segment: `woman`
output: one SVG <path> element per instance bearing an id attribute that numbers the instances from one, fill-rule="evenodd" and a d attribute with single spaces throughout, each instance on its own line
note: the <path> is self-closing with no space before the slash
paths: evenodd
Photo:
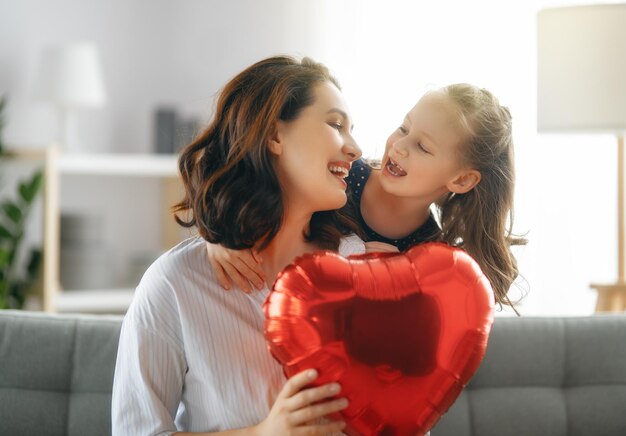
<path id="1" fill-rule="evenodd" d="M 225 432 L 229 434 L 290 434 L 302 430 L 324 435 L 342 429 L 345 423 L 322 421 L 318 419 L 347 407 L 347 400 L 338 397 L 339 387 L 336 383 L 306 389 L 316 373 L 302 372 L 286 382 L 281 366 L 270 356 L 263 334 L 263 313 L 261 307 L 278 272 L 300 255 L 317 249 L 333 249 L 345 256 L 364 252 L 363 242 L 351 234 L 351 220 L 336 210 L 346 204 L 346 181 L 352 162 L 362 154 L 351 135 L 351 118 L 336 81 L 323 66 L 306 59 L 300 61 L 287 57 L 274 57 L 254 64 L 229 82 L 219 96 L 215 118 L 205 132 L 182 152 L 179 163 L 186 196 L 175 208 L 179 224 L 198 227 L 200 237 L 187 240 L 160 257 L 145 273 L 123 323 L 114 381 L 112 410 L 113 434 L 173 434 L 177 431 L 194 432 Z M 204 241 L 235 249 L 252 248 L 264 256 L 265 287 L 257 293 L 222 292 L 215 272 L 209 265 Z"/>

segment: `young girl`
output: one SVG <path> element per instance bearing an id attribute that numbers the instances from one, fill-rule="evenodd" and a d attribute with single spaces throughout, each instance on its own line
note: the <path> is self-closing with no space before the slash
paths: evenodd
<path id="1" fill-rule="evenodd" d="M 324 67 L 306 59 L 300 62 L 288 57 L 273 57 L 251 66 L 228 83 L 219 97 L 215 118 L 206 131 L 183 151 L 179 163 L 186 196 L 177 208 L 179 224 L 197 227 L 201 237 L 188 239 L 160 257 L 144 275 L 122 325 L 112 396 L 113 435 L 172 434 L 176 432 L 224 432 L 230 435 L 328 434 L 343 429 L 344 423 L 318 420 L 348 407 L 336 382 L 313 388 L 306 387 L 317 376 L 313 370 L 303 372 L 286 381 L 281 365 L 270 355 L 263 333 L 264 314 L 261 307 L 270 289 L 253 294 L 222 292 L 207 258 L 205 240 L 234 249 L 252 248 L 265 258 L 260 269 L 271 285 L 276 275 L 297 256 L 319 249 L 338 250 L 343 256 L 365 252 L 362 240 L 350 234 L 349 221 L 339 209 L 347 202 L 345 179 L 353 161 L 362 155 L 351 135 L 349 112 L 337 84 Z"/>
<path id="2" fill-rule="evenodd" d="M 348 178 L 350 189 L 350 205 L 361 227 L 368 251 L 403 251 L 415 244 L 428 241 L 439 240 L 464 248 L 477 262 L 491 282 L 498 303 L 513 306 L 506 294 L 518 273 L 517 264 L 510 250 L 510 245 L 525 244 L 524 240 L 512 235 L 514 168 L 511 115 L 490 92 L 467 84 L 455 84 L 425 94 L 409 112 L 401 124 L 389 137 L 381 163 L 376 169 L 363 161 L 355 162 Z M 229 289 L 233 283 L 249 292 L 251 282 L 257 286 L 263 282 L 262 257 L 252 250 L 236 251 L 208 243 L 209 257 L 223 287 Z"/>

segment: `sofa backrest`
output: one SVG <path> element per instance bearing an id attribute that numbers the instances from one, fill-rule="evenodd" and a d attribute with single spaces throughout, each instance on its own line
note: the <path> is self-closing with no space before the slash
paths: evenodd
<path id="1" fill-rule="evenodd" d="M 567 318 L 496 318 L 485 357 L 477 372 L 457 401 L 431 432 L 431 436 L 581 436 L 626 435 L 626 316 L 622 315 Z"/>
<path id="2" fill-rule="evenodd" d="M 485 357 L 475 376 L 456 402 L 431 432 L 431 436 L 531 436 L 626 435 L 626 316 L 596 316 L 581 318 L 496 318 Z M 111 392 L 121 317 L 60 315 L 0 310 L 0 434 L 89 436 L 110 434 L 110 410 Z"/>
<path id="3" fill-rule="evenodd" d="M 111 433 L 110 413 L 111 391 L 121 321 L 121 317 L 50 315 L 41 313 L 0 310 L 0 434 L 31 435 L 66 435 L 70 436 L 107 435 Z"/>

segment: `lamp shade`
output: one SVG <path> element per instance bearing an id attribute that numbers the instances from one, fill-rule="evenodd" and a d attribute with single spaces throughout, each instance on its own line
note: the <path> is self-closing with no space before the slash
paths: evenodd
<path id="1" fill-rule="evenodd" d="M 622 133 L 626 131 L 626 4 L 580 6 L 546 9 L 539 12 L 537 22 L 538 52 L 538 131 L 543 132 L 591 132 Z"/>
<path id="2" fill-rule="evenodd" d="M 93 43 L 81 42 L 55 47 L 49 47 L 44 49 L 39 67 L 36 94 L 39 98 L 52 101 L 60 106 L 70 109 L 102 106 L 106 99 L 99 55 L 96 47 Z"/>

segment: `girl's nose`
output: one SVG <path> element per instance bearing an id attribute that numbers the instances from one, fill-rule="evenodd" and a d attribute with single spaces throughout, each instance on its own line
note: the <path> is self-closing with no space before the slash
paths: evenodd
<path id="1" fill-rule="evenodd" d="M 408 155 L 408 151 L 406 147 L 406 146 L 402 140 L 398 140 L 392 144 L 392 148 L 395 154 L 396 153 L 398 156 L 403 157 L 407 157 Z"/>

